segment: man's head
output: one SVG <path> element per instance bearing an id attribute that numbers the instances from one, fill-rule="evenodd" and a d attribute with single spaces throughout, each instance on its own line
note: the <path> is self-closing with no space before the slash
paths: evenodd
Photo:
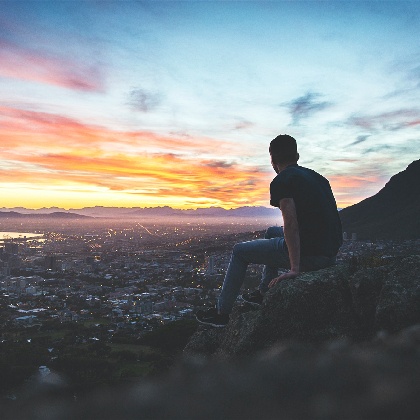
<path id="1" fill-rule="evenodd" d="M 292 136 L 284 134 L 278 136 L 270 142 L 269 150 L 271 157 L 273 168 L 277 171 L 277 166 L 283 166 L 286 164 L 296 163 L 299 159 L 299 155 L 297 152 L 297 145 L 296 141 Z"/>

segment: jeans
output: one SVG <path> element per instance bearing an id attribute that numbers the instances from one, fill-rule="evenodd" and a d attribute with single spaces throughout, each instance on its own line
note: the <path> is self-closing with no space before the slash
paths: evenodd
<path id="1" fill-rule="evenodd" d="M 272 279 L 277 278 L 279 268 L 286 269 L 290 269 L 290 264 L 288 252 L 284 238 L 283 228 L 275 226 L 267 229 L 264 239 L 260 239 L 239 243 L 234 246 L 230 262 L 225 277 L 221 293 L 217 303 L 219 313 L 230 313 L 245 278 L 248 263 L 264 264 L 263 272 L 259 287 L 259 289 L 263 294 L 268 290 L 268 286 Z M 335 259 L 321 256 L 301 257 L 301 265 L 302 271 L 311 271 L 327 267 L 335 263 Z"/>

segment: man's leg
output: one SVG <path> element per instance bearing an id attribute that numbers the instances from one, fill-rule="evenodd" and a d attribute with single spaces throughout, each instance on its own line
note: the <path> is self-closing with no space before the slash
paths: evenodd
<path id="1" fill-rule="evenodd" d="M 269 239 L 262 239 L 239 243 L 234 246 L 231 258 L 224 281 L 221 294 L 218 300 L 218 309 L 219 313 L 224 313 L 229 314 L 238 295 L 244 280 L 247 267 L 249 263 L 263 264 L 269 267 L 288 267 L 289 263 L 288 255 L 283 246 L 284 239 L 276 237 Z"/>
<path id="2" fill-rule="evenodd" d="M 279 266 L 264 265 L 262 276 L 260 284 L 258 288 L 263 295 L 268 290 L 268 286 L 272 279 L 276 278 L 278 275 L 278 270 Z M 284 238 L 284 234 L 283 227 L 274 226 L 270 227 L 266 230 L 264 238 L 266 239 L 279 238 Z M 288 266 L 281 266 L 285 268 L 288 268 Z"/>

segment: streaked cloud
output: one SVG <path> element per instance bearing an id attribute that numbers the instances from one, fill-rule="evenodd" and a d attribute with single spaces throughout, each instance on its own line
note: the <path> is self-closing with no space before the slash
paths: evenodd
<path id="1" fill-rule="evenodd" d="M 394 147 L 388 144 L 378 144 L 378 145 L 371 147 L 368 148 L 364 150 L 364 153 L 374 153 L 381 152 L 389 150 L 392 150 Z"/>
<path id="2" fill-rule="evenodd" d="M 156 108 L 162 101 L 162 95 L 158 93 L 150 92 L 146 90 L 140 88 L 132 89 L 129 95 L 128 102 L 127 102 L 131 109 L 138 111 L 147 113 Z"/>
<path id="3" fill-rule="evenodd" d="M 206 165 L 213 168 L 229 168 L 233 166 L 233 165 L 234 164 L 223 161 L 213 161 L 206 164 Z"/>
<path id="4" fill-rule="evenodd" d="M 177 135 L 177 133 L 164 135 L 149 131 L 118 131 L 99 126 L 84 123 L 75 119 L 60 115 L 4 106 L 0 106 L 0 129 L 2 133 L 2 142 L 0 147 L 24 151 L 35 150 L 41 151 L 45 149 L 50 150 L 52 146 L 57 150 L 78 149 L 86 149 L 108 151 L 117 149 L 132 153 L 148 150 L 171 151 L 175 153 L 194 154 L 199 153 L 204 155 L 230 153 L 237 148 L 235 144 L 230 142 L 203 136 L 197 136 Z M 30 138 L 30 142 L 23 142 L 23 138 Z"/>
<path id="5" fill-rule="evenodd" d="M 356 140 L 349 144 L 348 147 L 353 146 L 364 142 L 371 136 L 369 135 L 361 135 L 357 137 Z"/>
<path id="6" fill-rule="evenodd" d="M 395 131 L 420 125 L 420 109 L 400 109 L 395 111 L 381 113 L 373 115 L 356 115 L 349 118 L 347 122 L 349 125 L 364 129 L 365 130 L 376 131 L 380 130 L 389 131 Z"/>
<path id="7" fill-rule="evenodd" d="M 321 94 L 313 92 L 308 92 L 303 96 L 299 97 L 289 102 L 283 104 L 289 111 L 292 117 L 292 124 L 298 125 L 302 119 L 306 119 L 314 114 L 327 108 L 332 105 L 330 102 L 318 100 L 323 96 Z"/>
<path id="8" fill-rule="evenodd" d="M 338 207 L 346 207 L 369 196 L 377 193 L 380 188 L 378 185 L 382 185 L 382 179 L 380 175 L 366 173 L 366 174 L 361 171 L 357 176 L 345 175 L 334 175 L 328 177 L 336 199 Z"/>
<path id="9" fill-rule="evenodd" d="M 242 130 L 247 129 L 254 126 L 255 124 L 250 121 L 245 120 L 241 120 L 235 125 L 234 129 L 237 130 Z"/>
<path id="10" fill-rule="evenodd" d="M 87 190 L 100 189 L 128 194 L 136 194 L 144 200 L 165 199 L 174 202 L 182 197 L 198 204 L 204 199 L 218 205 L 235 207 L 245 202 L 266 202 L 269 175 L 264 168 L 205 157 L 211 155 L 223 155 L 223 151 L 231 150 L 232 145 L 221 140 L 205 138 L 163 136 L 150 132 L 117 132 L 101 127 L 87 125 L 64 116 L 5 107 L 0 107 L 0 128 L 5 140 L 0 147 L 5 164 L 0 166 L 2 182 L 19 185 L 30 182 L 34 187 L 43 185 L 58 186 L 81 186 Z M 161 153 L 162 150 L 172 150 L 172 153 Z M 22 142 L 26 137 L 27 143 Z"/>
<path id="11" fill-rule="evenodd" d="M 26 183 L 30 182 L 34 185 L 81 185 L 88 189 L 103 188 L 107 190 L 139 195 L 144 199 L 159 197 L 173 198 L 180 197 L 191 200 L 196 199 L 206 199 L 224 206 L 237 206 L 248 201 L 255 202 L 264 202 L 267 198 L 268 174 L 259 168 L 234 165 L 227 167 L 220 166 L 218 162 L 181 158 L 174 155 L 157 155 L 149 154 L 130 156 L 124 155 L 90 156 L 77 151 L 77 153 L 64 155 L 50 154 L 20 156 L 19 162 L 32 166 L 32 170 L 1 171 L 3 182 L 14 183 Z"/>
<path id="12" fill-rule="evenodd" d="M 45 84 L 57 86 L 78 91 L 95 92 L 103 92 L 105 88 L 105 79 L 102 67 L 93 59 L 86 62 L 86 60 L 78 60 L 77 57 L 65 57 L 57 54 L 23 46 L 13 43 L 4 39 L 0 39 L 0 76 L 10 78 L 27 81 L 32 81 Z"/>

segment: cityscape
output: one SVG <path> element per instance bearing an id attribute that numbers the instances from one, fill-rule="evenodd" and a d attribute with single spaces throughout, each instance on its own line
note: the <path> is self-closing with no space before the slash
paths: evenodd
<path id="1" fill-rule="evenodd" d="M 38 372 L 50 373 L 50 367 L 63 373 L 63 360 L 68 360 L 66 373 L 71 376 L 81 363 L 78 351 L 83 351 L 83 359 L 89 367 L 81 368 L 79 377 L 72 379 L 80 386 L 94 386 L 100 383 L 142 376 L 154 370 L 159 363 L 167 363 L 168 354 L 143 345 L 147 336 L 167 325 L 185 325 L 189 334 L 196 328 L 194 313 L 196 308 L 213 304 L 218 295 L 233 243 L 259 236 L 267 220 L 233 219 L 222 221 L 218 219 L 170 220 L 166 219 L 130 220 L 91 218 L 83 219 L 21 218 L 0 220 L 0 316 L 3 377 L 0 386 L 3 396 L 16 395 L 23 383 Z M 108 363 L 109 356 L 95 353 L 98 348 L 113 348 L 110 356 L 117 355 L 122 372 L 116 373 L 114 369 L 105 379 L 100 376 L 104 370 L 101 364 L 92 378 L 85 379 L 86 370 L 95 368 L 95 363 L 102 358 Z M 35 355 L 39 351 L 39 357 L 26 361 L 28 354 Z M 257 268 L 250 270 L 250 277 L 257 277 Z M 17 359 L 13 362 L 8 355 L 9 349 Z"/>
<path id="2" fill-rule="evenodd" d="M 3 376 L 3 397 L 12 395 L 14 399 L 22 383 L 35 375 L 50 374 L 51 369 L 71 376 L 83 360 L 87 361 L 76 379 L 78 386 L 94 386 L 111 380 L 119 382 L 141 377 L 170 364 L 176 351 L 182 351 L 182 334 L 189 336 L 198 327 L 193 317 L 197 309 L 214 305 L 220 290 L 234 243 L 263 237 L 269 220 L 248 218 L 221 220 L 216 219 L 130 220 L 91 218 L 87 219 L 29 219 L 3 219 L 0 223 L 0 304 L 1 344 L 6 358 L 8 348 L 40 354 L 19 374 L 12 370 Z M 346 263 L 356 256 L 374 254 L 384 258 L 418 248 L 418 241 L 359 241 L 355 234 L 345 232 L 343 245 L 338 256 L 338 263 Z M 149 348 L 151 336 L 166 327 L 183 329 L 174 348 L 162 353 L 162 347 L 171 346 L 171 340 L 165 331 L 159 350 Z M 250 264 L 243 287 L 251 289 L 257 286 L 262 270 L 262 266 Z M 104 376 L 103 365 L 98 365 L 98 371 L 91 377 L 85 379 L 87 369 L 95 369 L 95 359 L 104 363 L 119 355 L 109 376 Z M 123 366 L 117 374 L 114 368 Z"/>
<path id="3" fill-rule="evenodd" d="M 228 247 L 242 238 L 250 238 L 258 234 L 243 234 L 238 224 L 221 226 L 204 223 L 162 225 L 133 222 L 120 223 L 114 221 L 104 222 L 91 222 L 87 230 L 85 222 L 67 222 L 59 228 L 36 237 L 22 236 L 13 239 L 3 232 L 3 245 L 0 249 L 0 283 L 9 318 L 16 324 L 23 326 L 40 324 L 51 317 L 64 322 L 77 322 L 95 318 L 108 319 L 117 329 L 122 328 L 149 330 L 158 323 L 165 323 L 191 316 L 194 308 L 214 300 L 229 258 Z"/>

